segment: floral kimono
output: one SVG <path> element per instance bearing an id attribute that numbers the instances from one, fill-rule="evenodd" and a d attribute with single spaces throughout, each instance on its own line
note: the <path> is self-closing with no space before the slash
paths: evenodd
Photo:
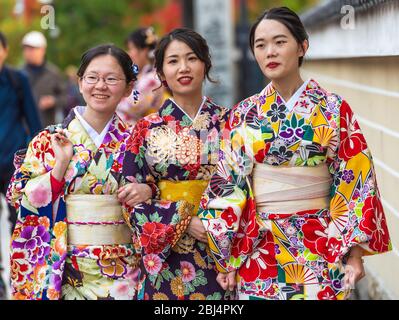
<path id="1" fill-rule="evenodd" d="M 271 83 L 261 92 L 242 101 L 232 111 L 229 122 L 230 138 L 223 141 L 221 159 L 201 202 L 200 215 L 207 227 L 212 254 L 220 271 L 224 272 L 238 270 L 238 290 L 240 299 L 344 299 L 347 293 L 343 286 L 343 263 L 350 249 L 359 244 L 367 254 L 383 253 L 391 249 L 390 239 L 378 189 L 372 159 L 364 137 L 349 105 L 337 95 L 327 92 L 313 80 L 308 80 L 298 91 L 295 97 L 286 104 Z M 293 201 L 294 211 L 284 212 L 287 202 L 281 202 L 282 210 L 262 210 L 258 200 L 254 195 L 254 171 L 259 167 L 285 172 L 284 170 L 312 170 L 324 165 L 330 182 L 328 186 L 326 206 L 320 206 L 315 202 L 306 210 L 300 209 L 299 201 Z M 275 192 L 272 197 L 284 199 L 284 192 Z M 307 177 L 303 177 L 303 185 L 308 184 Z"/>
<path id="2" fill-rule="evenodd" d="M 55 164 L 54 152 L 51 147 L 50 136 L 51 127 L 45 129 L 36 136 L 30 144 L 22 164 L 15 172 L 8 191 L 8 201 L 14 204 L 19 211 L 18 220 L 11 241 L 11 279 L 13 299 L 130 299 L 134 296 L 137 272 L 135 251 L 132 244 L 118 245 L 70 245 L 68 232 L 70 223 L 67 219 L 66 204 L 66 195 L 114 195 L 118 188 L 126 143 L 129 133 L 124 124 L 115 114 L 105 130 L 101 145 L 97 147 L 78 118 L 75 109 L 83 107 L 77 107 L 71 111 L 60 127 L 66 129 L 73 146 L 74 154 L 65 175 L 65 184 L 61 184 L 59 192 L 55 194 L 54 179 L 50 173 Z"/>
<path id="3" fill-rule="evenodd" d="M 219 146 L 218 137 L 227 116 L 227 110 L 216 105 L 204 97 L 203 102 L 195 118 L 191 119 L 173 100 L 168 98 L 158 112 L 148 116 L 138 122 L 127 144 L 127 150 L 123 166 L 123 175 L 128 182 L 157 183 L 158 195 L 153 199 L 132 208 L 126 208 L 136 237 L 137 248 L 141 249 L 142 254 L 140 283 L 138 290 L 138 299 L 164 300 L 175 299 L 185 300 L 220 299 L 224 298 L 224 292 L 216 281 L 216 273 L 214 261 L 209 254 L 208 246 L 196 240 L 185 232 L 192 215 L 196 214 L 201 196 L 207 185 L 217 163 Z"/>

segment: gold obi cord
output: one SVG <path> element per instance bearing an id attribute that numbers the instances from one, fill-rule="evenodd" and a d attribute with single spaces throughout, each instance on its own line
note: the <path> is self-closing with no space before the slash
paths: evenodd
<path id="1" fill-rule="evenodd" d="M 332 180 L 332 178 L 325 163 L 314 167 L 298 167 L 274 166 L 263 164 L 256 164 L 253 171 L 253 186 L 254 196 L 257 206 L 258 212 L 277 213 L 292 213 L 315 209 L 324 209 L 329 207 L 330 197 L 329 197 Z"/>
<path id="2" fill-rule="evenodd" d="M 191 204 L 195 206 L 193 213 L 195 216 L 198 211 L 201 198 L 205 190 L 208 185 L 209 181 L 205 180 L 194 180 L 176 181 L 162 180 L 158 183 L 158 187 L 160 190 L 160 198 L 163 200 L 177 201 L 181 200 L 185 200 Z"/>
<path id="3" fill-rule="evenodd" d="M 122 208 L 116 196 L 117 195 L 102 195 L 77 194 L 66 196 L 66 204 L 68 227 L 68 244 L 75 245 L 106 245 L 125 244 L 132 243 L 132 233 L 122 217 Z"/>

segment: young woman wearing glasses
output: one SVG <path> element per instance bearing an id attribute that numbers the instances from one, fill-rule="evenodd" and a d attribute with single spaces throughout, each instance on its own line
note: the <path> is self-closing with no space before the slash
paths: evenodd
<path id="1" fill-rule="evenodd" d="M 126 126 L 114 112 L 121 99 L 130 95 L 136 76 L 133 70 L 132 61 L 128 54 L 113 45 L 102 45 L 89 50 L 83 55 L 78 73 L 80 90 L 87 105 L 73 108 L 62 124 L 46 128 L 35 137 L 30 144 L 23 162 L 16 170 L 8 191 L 8 199 L 19 211 L 18 221 L 12 237 L 11 250 L 12 299 L 132 299 L 135 295 L 137 258 L 132 242 L 131 232 L 123 219 L 122 208 L 116 195 L 120 187 L 120 179 L 127 139 L 130 135 Z M 145 184 L 130 185 L 130 194 L 126 201 L 143 201 L 151 197 L 151 188 Z"/>

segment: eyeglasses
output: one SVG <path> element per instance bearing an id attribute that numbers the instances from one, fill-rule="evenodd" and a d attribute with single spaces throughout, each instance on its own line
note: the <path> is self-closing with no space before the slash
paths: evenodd
<path id="1" fill-rule="evenodd" d="M 114 76 L 107 76 L 106 78 L 95 75 L 90 74 L 88 75 L 84 75 L 82 78 L 89 84 L 97 84 L 101 78 L 107 85 L 114 85 L 118 84 L 119 81 L 125 80 L 127 79 L 122 78 L 118 78 Z"/>

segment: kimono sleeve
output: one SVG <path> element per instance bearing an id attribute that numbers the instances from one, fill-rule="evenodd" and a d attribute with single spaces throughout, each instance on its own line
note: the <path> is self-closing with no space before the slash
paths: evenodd
<path id="1" fill-rule="evenodd" d="M 138 244 L 144 256 L 152 257 L 157 256 L 157 261 L 165 261 L 169 254 L 172 248 L 179 240 L 184 233 L 192 217 L 194 206 L 183 200 L 175 202 L 153 198 L 134 207 L 130 207 L 126 205 L 123 207 L 126 218 L 135 235 Z M 123 177 L 125 182 L 156 184 L 156 180 L 151 171 L 145 157 L 146 151 L 146 145 L 145 138 L 149 129 L 150 123 L 144 119 L 138 122 L 133 130 L 127 144 L 127 149 L 124 160 L 123 171 Z"/>
<path id="2" fill-rule="evenodd" d="M 334 179 L 331 192 L 330 213 L 331 219 L 327 231 L 328 235 L 326 245 L 322 253 L 327 261 L 334 263 L 342 260 L 352 247 L 358 245 L 362 247 L 365 255 L 381 253 L 391 250 L 391 243 L 386 220 L 379 192 L 371 154 L 357 121 L 349 105 L 344 100 L 340 106 L 339 125 L 340 129 L 337 150 L 328 168 Z M 303 229 L 310 230 L 310 228 Z"/>
<path id="3" fill-rule="evenodd" d="M 43 208 L 52 203 L 52 197 L 50 173 L 55 164 L 55 160 L 53 151 L 51 147 L 50 133 L 46 130 L 38 134 L 30 143 L 24 160 L 21 166 L 15 170 L 7 191 L 7 201 L 17 209 L 22 205 L 30 211 L 37 214 L 39 208 Z M 21 210 L 23 215 L 24 210 Z"/>
<path id="4" fill-rule="evenodd" d="M 50 172 L 54 164 L 54 155 L 51 148 L 49 131 L 43 131 L 33 139 L 28 148 L 24 161 L 20 167 L 16 169 L 8 189 L 8 201 L 16 207 L 18 214 L 18 218 L 11 239 L 10 262 L 13 267 L 11 271 L 11 292 L 13 299 L 43 299 L 43 288 L 47 286 L 45 278 L 37 279 L 35 275 L 39 273 L 48 271 L 50 248 L 50 242 L 52 238 L 53 212 L 52 192 Z M 62 233 L 61 240 L 66 248 L 66 233 Z"/>
<path id="5" fill-rule="evenodd" d="M 221 143 L 221 151 L 217 167 L 202 198 L 198 215 L 203 222 L 208 234 L 208 241 L 211 253 L 214 259 L 219 272 L 228 272 L 240 267 L 250 252 L 258 237 L 259 228 L 256 222 L 256 209 L 251 188 L 250 177 L 253 166 L 253 161 L 247 153 L 245 142 L 245 132 L 246 128 L 245 122 L 236 127 L 228 129 Z"/>

